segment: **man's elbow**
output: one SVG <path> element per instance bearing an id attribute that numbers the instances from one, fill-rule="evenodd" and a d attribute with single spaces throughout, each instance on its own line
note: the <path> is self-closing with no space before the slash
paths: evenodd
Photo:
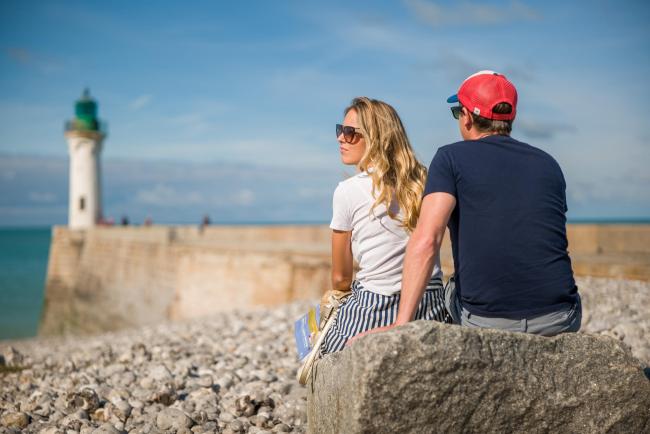
<path id="1" fill-rule="evenodd" d="M 420 236 L 413 236 L 410 241 L 408 247 L 412 254 L 423 257 L 428 257 L 436 254 L 444 233 L 444 230 L 441 235 L 437 232 L 430 234 L 417 234 Z"/>
<path id="2" fill-rule="evenodd" d="M 427 234 L 426 236 L 412 237 L 408 247 L 412 253 L 422 257 L 425 257 L 434 255 L 437 244 L 436 242 L 436 238 Z"/>

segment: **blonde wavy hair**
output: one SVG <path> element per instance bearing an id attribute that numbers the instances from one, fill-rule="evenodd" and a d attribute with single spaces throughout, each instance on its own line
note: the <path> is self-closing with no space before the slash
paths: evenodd
<path id="1" fill-rule="evenodd" d="M 385 205 L 389 216 L 396 221 L 398 216 L 391 210 L 391 203 L 395 197 L 403 216 L 400 221 L 402 225 L 408 232 L 412 232 L 416 226 L 420 210 L 423 190 L 427 172 L 425 167 L 416 158 L 400 118 L 394 108 L 385 102 L 365 97 L 358 97 L 353 99 L 351 103 L 345 110 L 345 114 L 352 110 L 356 111 L 360 131 L 365 140 L 366 146 L 365 152 L 358 166 L 360 170 L 365 171 L 372 168 L 369 173 L 372 179 L 373 188 L 372 192 L 375 200 L 370 212 L 379 204 Z"/>

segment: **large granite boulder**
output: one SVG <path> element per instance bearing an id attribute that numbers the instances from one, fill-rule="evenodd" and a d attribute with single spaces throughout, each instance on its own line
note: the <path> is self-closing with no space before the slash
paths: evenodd
<path id="1" fill-rule="evenodd" d="M 567 334 L 551 338 L 493 330 L 477 330 L 425 321 L 417 321 L 390 331 L 362 338 L 341 352 L 327 356 L 316 364 L 308 388 L 308 414 L 310 433 L 457 433 L 461 432 L 592 433 L 650 433 L 650 382 L 640 363 L 622 343 L 609 337 L 580 334 Z"/>

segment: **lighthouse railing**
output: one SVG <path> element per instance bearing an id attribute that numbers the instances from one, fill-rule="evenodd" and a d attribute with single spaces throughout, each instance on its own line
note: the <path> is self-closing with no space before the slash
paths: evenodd
<path id="1" fill-rule="evenodd" d="M 108 130 L 108 126 L 107 122 L 96 120 L 91 121 L 80 119 L 73 119 L 65 122 L 65 132 L 76 131 L 80 131 L 95 132 L 103 134 L 107 134 Z"/>

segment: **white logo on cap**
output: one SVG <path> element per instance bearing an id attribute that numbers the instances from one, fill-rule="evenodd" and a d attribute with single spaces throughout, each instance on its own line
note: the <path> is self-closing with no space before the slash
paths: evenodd
<path id="1" fill-rule="evenodd" d="M 473 110 L 474 114 L 476 115 L 480 115 L 480 109 L 477 107 L 476 106 Z"/>

